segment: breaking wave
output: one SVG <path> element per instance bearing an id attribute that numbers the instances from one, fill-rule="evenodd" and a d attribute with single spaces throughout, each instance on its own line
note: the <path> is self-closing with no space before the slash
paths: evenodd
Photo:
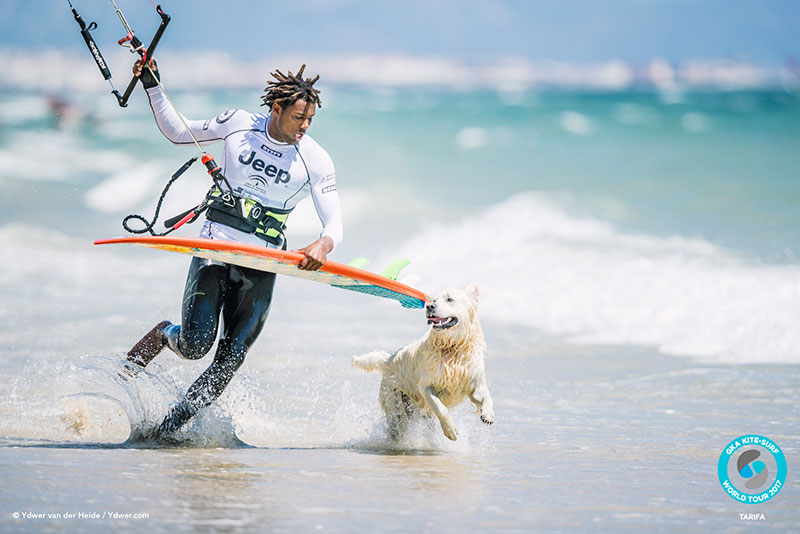
<path id="1" fill-rule="evenodd" d="M 412 258 L 427 290 L 433 292 L 449 287 L 478 282 L 483 288 L 482 313 L 485 318 L 525 326 L 578 343 L 628 344 L 654 346 L 666 354 L 694 356 L 725 362 L 800 362 L 800 331 L 796 328 L 800 315 L 800 267 L 793 265 L 769 265 L 750 260 L 703 240 L 676 236 L 662 237 L 623 232 L 605 221 L 572 215 L 552 199 L 537 193 L 520 193 L 476 216 L 454 224 L 436 224 L 405 243 L 397 254 Z"/>

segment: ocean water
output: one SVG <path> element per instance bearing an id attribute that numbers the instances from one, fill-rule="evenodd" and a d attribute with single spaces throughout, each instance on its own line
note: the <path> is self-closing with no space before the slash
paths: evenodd
<path id="1" fill-rule="evenodd" d="M 508 91 L 330 86 L 310 132 L 333 156 L 345 218 L 345 241 L 330 258 L 340 262 L 367 255 L 375 271 L 399 256 L 413 261 L 401 278 L 430 294 L 476 282 L 482 289 L 480 310 L 488 345 L 487 377 L 496 405 L 496 424 L 486 428 L 466 403 L 455 411 L 460 440 L 451 443 L 436 430 L 421 425 L 402 443 L 389 442 L 377 399 L 379 377 L 350 368 L 350 356 L 377 349 L 393 350 L 424 334 L 424 315 L 387 301 L 294 279 L 280 279 L 268 325 L 225 394 L 169 444 L 138 443 L 130 433 L 158 422 L 209 361 L 185 362 L 166 352 L 133 381 L 116 374 L 123 355 L 142 334 L 163 318 L 177 320 L 188 258 L 155 251 L 92 246 L 93 239 L 124 235 L 120 220 L 131 212 L 150 217 L 168 176 L 195 152 L 171 146 L 158 132 L 142 94 L 137 91 L 128 109 L 118 109 L 112 96 L 82 93 L 63 103 L 39 92 L 0 92 L 0 441 L 0 530 L 9 532 L 68 531 L 358 532 L 371 531 L 729 532 L 798 532 L 800 419 L 800 95 L 790 91 Z M 720 486 L 715 469 L 722 450 L 735 436 L 761 433 L 780 445 L 789 463 L 788 478 L 778 497 L 758 505 L 737 504 Z M 229 90 L 170 93 L 179 109 L 190 118 L 209 118 L 229 108 L 257 109 L 258 92 Z M 163 218 L 196 204 L 209 185 L 198 166 L 177 181 L 163 205 Z M 288 219 L 290 247 L 303 247 L 319 232 L 313 205 L 307 201 Z M 742 513 L 765 514 L 756 524 L 740 519 Z M 182 228 L 177 235 L 196 236 L 198 224 Z"/>

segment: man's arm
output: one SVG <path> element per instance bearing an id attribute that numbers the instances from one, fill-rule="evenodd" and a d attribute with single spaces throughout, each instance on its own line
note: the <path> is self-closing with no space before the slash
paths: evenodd
<path id="1" fill-rule="evenodd" d="M 301 270 L 318 270 L 326 260 L 328 255 L 343 239 L 343 230 L 341 208 L 336 183 L 334 167 L 327 153 L 323 153 L 324 157 L 321 177 L 312 183 L 311 195 L 318 216 L 323 226 L 321 237 L 309 245 L 297 251 L 304 253 L 305 257 L 298 266 Z"/>
<path id="2" fill-rule="evenodd" d="M 157 82 L 156 78 L 160 79 L 160 74 L 153 59 L 150 63 L 150 70 L 143 70 L 141 59 L 135 63 L 133 71 L 135 75 L 141 73 L 141 80 L 147 94 L 149 102 L 158 126 L 163 135 L 175 145 L 187 145 L 194 144 L 193 134 L 203 146 L 222 141 L 230 129 L 231 125 L 228 121 L 236 111 L 232 110 L 226 112 L 214 119 L 204 121 L 187 119 L 174 108 Z M 187 125 L 191 132 L 186 130 Z"/>

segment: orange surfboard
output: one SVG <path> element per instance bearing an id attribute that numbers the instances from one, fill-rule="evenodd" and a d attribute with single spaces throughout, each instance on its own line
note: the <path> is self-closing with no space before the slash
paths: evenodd
<path id="1" fill-rule="evenodd" d="M 301 270 L 297 266 L 304 257 L 301 253 L 230 241 L 210 239 L 161 236 L 144 236 L 99 240 L 94 242 L 95 245 L 115 244 L 131 244 L 190 255 L 258 270 L 287 275 L 323 283 L 336 287 L 399 301 L 402 306 L 409 308 L 423 308 L 426 301 L 432 300 L 425 293 L 398 282 L 394 279 L 351 266 L 331 261 L 327 261 L 318 271 Z"/>

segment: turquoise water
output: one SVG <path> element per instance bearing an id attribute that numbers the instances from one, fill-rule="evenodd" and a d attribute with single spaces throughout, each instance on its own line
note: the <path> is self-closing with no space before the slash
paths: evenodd
<path id="1" fill-rule="evenodd" d="M 565 93 L 503 95 L 488 93 L 440 93 L 423 98 L 417 94 L 371 97 L 391 110 L 377 113 L 369 107 L 370 99 L 349 94 L 334 112 L 337 122 L 350 119 L 369 134 L 354 144 L 352 135 L 331 135 L 342 165 L 364 164 L 362 149 L 366 147 L 367 161 L 380 160 L 379 170 L 356 168 L 354 178 L 370 178 L 376 171 L 383 178 L 435 195 L 439 202 L 477 208 L 495 203 L 518 191 L 540 190 L 567 195 L 575 207 L 608 219 L 625 228 L 661 235 L 676 234 L 699 237 L 778 262 L 787 248 L 794 256 L 800 243 L 800 216 L 797 207 L 800 196 L 800 180 L 796 171 L 800 162 L 800 106 L 797 95 L 782 93 L 686 94 L 675 103 L 656 93 L 575 94 Z"/>
<path id="2" fill-rule="evenodd" d="M 407 220 L 407 203 L 436 202 L 438 211 L 454 216 L 494 205 L 519 191 L 543 191 L 557 196 L 571 210 L 591 214 L 627 229 L 652 234 L 698 237 L 770 262 L 795 262 L 800 245 L 800 182 L 796 171 L 800 166 L 800 97 L 785 91 L 662 94 L 650 91 L 602 94 L 533 91 L 514 93 L 400 89 L 373 91 L 331 87 L 310 133 L 333 154 L 344 194 L 351 188 L 400 196 L 406 203 L 390 217 Z M 154 128 L 141 94 L 137 94 L 129 110 L 115 109 L 112 98 L 75 103 L 76 112 L 92 118 L 49 138 L 54 122 L 43 99 L 5 93 L 1 105 L 12 113 L 0 133 L 3 168 L 0 172 L 8 192 L 25 200 L 44 183 L 60 190 L 57 196 L 83 204 L 75 187 L 89 188 L 115 172 L 134 171 L 155 159 L 164 166 L 150 195 L 192 151 L 171 147 Z M 187 95 L 175 92 L 176 102 L 189 117 L 204 118 L 231 107 L 257 109 L 257 93 L 217 92 Z M 3 214 L 6 221 L 25 213 L 38 218 L 56 210 L 61 215 L 81 218 L 77 206 L 51 205 L 39 195 L 39 205 Z M 124 161 L 89 164 L 66 161 L 58 155 L 76 147 L 75 159 L 126 154 Z M 57 157 L 47 164 L 62 167 L 55 173 L 31 168 L 35 153 Z M 28 149 L 24 155 L 13 149 L 29 139 L 43 150 Z M 14 167 L 29 168 L 23 181 Z M 49 178 L 58 175 L 55 185 Z"/>

